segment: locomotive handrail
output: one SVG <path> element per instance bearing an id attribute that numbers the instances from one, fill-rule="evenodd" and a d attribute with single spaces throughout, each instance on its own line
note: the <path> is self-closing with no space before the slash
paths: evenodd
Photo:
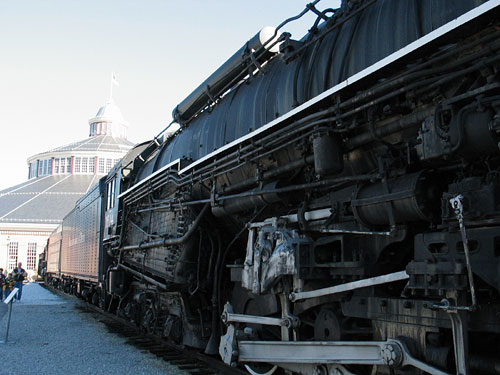
<path id="1" fill-rule="evenodd" d="M 153 173 L 149 175 L 145 178 L 138 182 L 128 189 L 120 194 L 118 196 L 119 199 L 127 195 L 134 190 L 149 180 L 150 180 L 167 169 L 168 169 L 176 165 L 177 165 L 177 169 L 179 169 L 181 160 L 177 159 L 173 161 L 164 166 Z"/>

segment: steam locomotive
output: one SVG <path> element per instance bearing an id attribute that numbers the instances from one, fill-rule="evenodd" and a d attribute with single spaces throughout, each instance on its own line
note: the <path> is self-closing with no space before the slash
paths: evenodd
<path id="1" fill-rule="evenodd" d="M 48 240 L 46 280 L 132 321 L 145 330 L 175 343 L 218 355 L 230 366 L 244 366 L 252 374 L 287 372 L 309 375 L 360 374 L 500 374 L 500 57 L 500 2 L 475 0 L 344 0 L 338 10 L 329 6 L 311 2 L 300 15 L 311 11 L 318 17 L 306 36 L 298 41 L 282 30 L 297 16 L 284 21 L 277 29 L 265 27 L 174 109 L 173 118 L 180 128 L 172 135 L 163 132 L 151 141 L 137 146 L 81 200 Z"/>

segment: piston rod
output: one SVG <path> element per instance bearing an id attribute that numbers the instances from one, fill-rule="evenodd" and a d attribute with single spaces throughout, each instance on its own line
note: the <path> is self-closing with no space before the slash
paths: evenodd
<path id="1" fill-rule="evenodd" d="M 305 292 L 294 292 L 289 295 L 289 299 L 293 302 L 300 300 L 341 293 L 357 289 L 403 280 L 410 278 L 406 272 L 407 271 L 400 271 L 398 272 L 392 273 L 384 275 L 356 281 L 334 286 Z"/>

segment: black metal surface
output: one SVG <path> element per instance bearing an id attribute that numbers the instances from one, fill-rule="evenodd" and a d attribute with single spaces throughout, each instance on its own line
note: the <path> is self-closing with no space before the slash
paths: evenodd
<path id="1" fill-rule="evenodd" d="M 202 113 L 195 119 L 170 142 L 164 145 L 153 170 L 152 163 L 141 171 L 136 182 L 177 158 L 195 160 L 252 131 L 288 112 L 295 106 L 301 104 L 359 71 L 451 20 L 482 2 L 477 0 L 447 1 L 432 0 L 420 1 L 401 1 L 379 0 L 364 10 L 362 14 L 350 20 L 312 45 L 298 57 L 287 64 L 282 59 L 275 59 L 266 66 L 266 74 L 254 77 L 249 85 L 243 85 L 227 95 L 213 110 Z"/>

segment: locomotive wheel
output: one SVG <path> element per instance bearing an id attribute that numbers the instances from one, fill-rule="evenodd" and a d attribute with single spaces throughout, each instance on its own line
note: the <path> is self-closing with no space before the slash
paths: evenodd
<path id="1" fill-rule="evenodd" d="M 341 337 L 341 330 L 340 323 L 334 311 L 330 310 L 331 309 L 322 308 L 316 317 L 314 324 L 314 339 L 317 341 L 339 341 Z"/>
<path id="2" fill-rule="evenodd" d="M 152 308 L 149 308 L 143 313 L 141 321 L 141 326 L 144 331 L 150 334 L 154 334 L 154 328 L 156 319 L 155 314 Z"/>
<path id="3" fill-rule="evenodd" d="M 255 364 L 251 365 L 254 367 L 252 367 L 246 363 L 244 366 L 247 371 L 252 375 L 271 375 L 275 372 L 278 367 L 275 365 Z"/>
<path id="4" fill-rule="evenodd" d="M 99 290 L 96 290 L 91 296 L 91 301 L 93 305 L 98 306 L 100 298 L 100 294 Z"/>
<path id="5" fill-rule="evenodd" d="M 99 308 L 100 308 L 105 311 L 107 311 L 110 305 L 112 300 L 112 296 L 106 293 L 103 289 L 99 289 Z"/>

